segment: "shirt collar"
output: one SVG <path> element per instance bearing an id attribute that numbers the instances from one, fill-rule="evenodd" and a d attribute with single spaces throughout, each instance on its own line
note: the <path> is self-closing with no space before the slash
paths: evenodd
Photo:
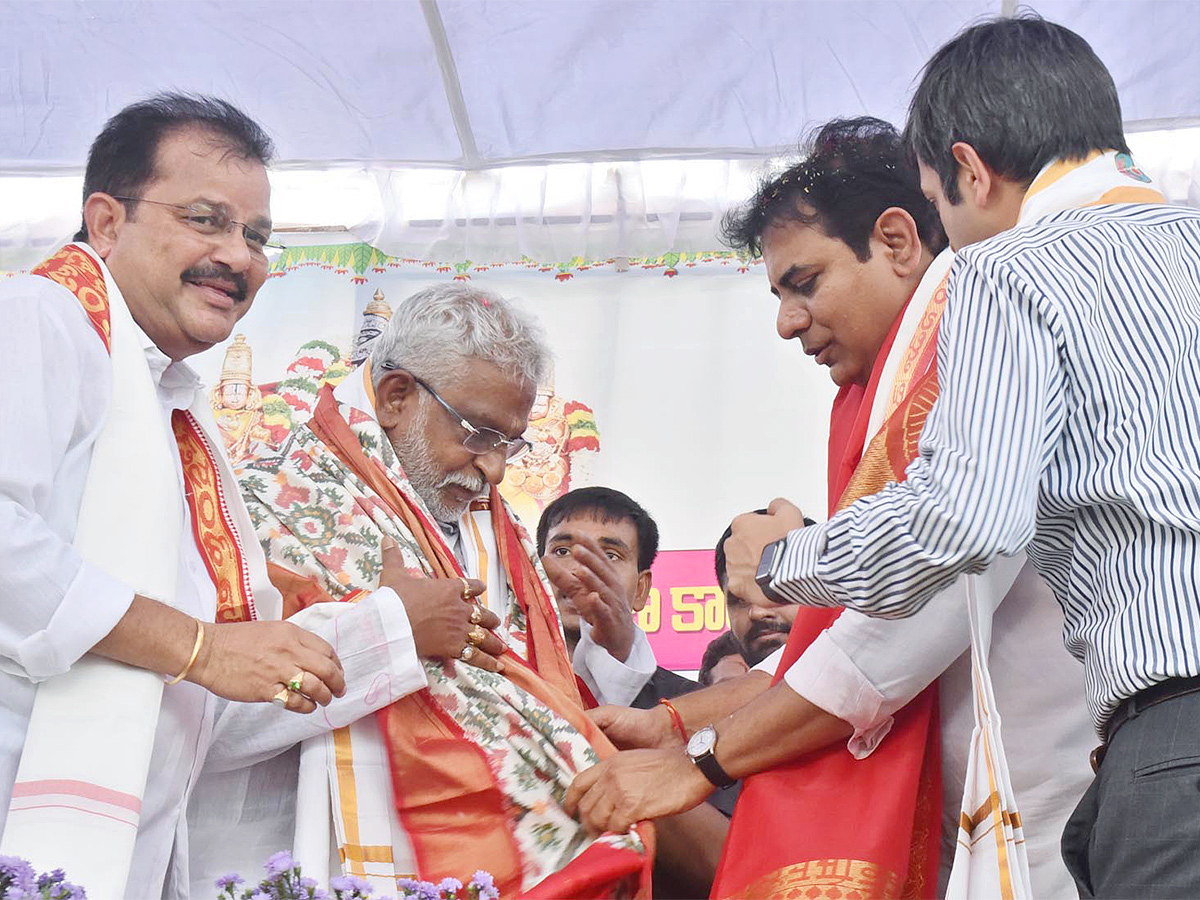
<path id="1" fill-rule="evenodd" d="M 131 315 L 130 320 L 146 359 L 153 382 L 163 400 L 178 408 L 189 408 L 200 385 L 200 376 L 185 362 L 171 360 L 140 327 Z M 106 264 L 91 246 L 83 242 L 77 242 L 77 246 L 89 254 L 98 265 L 103 273 L 110 304 L 116 302 L 128 308 L 121 292 Z"/>

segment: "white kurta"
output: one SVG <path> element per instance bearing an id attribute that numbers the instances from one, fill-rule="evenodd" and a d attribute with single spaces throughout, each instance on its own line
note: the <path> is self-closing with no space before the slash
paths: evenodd
<path id="1" fill-rule="evenodd" d="M 132 600 L 134 591 L 83 560 L 71 545 L 94 446 L 112 403 L 111 361 L 76 297 L 47 278 L 28 276 L 0 284 L 0 352 L 12 368 L 0 391 L 0 420 L 6 424 L 0 442 L 0 834 L 24 742 L 37 682 L 66 671 L 116 624 Z M 164 687 L 135 846 L 125 896 L 131 898 L 187 896 L 189 832 L 185 810 L 208 751 L 218 704 L 240 708 L 241 714 L 222 715 L 218 749 L 237 743 L 236 757 L 243 760 L 277 753 L 267 735 L 256 733 L 261 720 L 273 721 L 289 745 L 363 714 L 364 697 L 389 678 L 403 682 L 402 672 L 420 672 L 406 619 L 394 592 L 382 591 L 345 612 L 339 624 L 353 625 L 346 639 L 338 642 L 337 626 L 318 613 L 304 620 L 341 650 L 349 689 L 346 696 L 318 714 L 300 716 L 263 704 L 226 704 L 187 681 Z M 170 415 L 206 396 L 194 372 L 184 363 L 172 363 L 140 329 L 138 334 L 161 406 L 164 435 L 174 447 Z M 182 515 L 175 606 L 209 623 L 215 619 L 216 590 L 197 548 L 189 517 Z M 261 555 L 255 545 L 246 548 L 253 584 L 266 585 Z M 230 511 L 249 528 L 238 494 L 226 491 Z M 181 497 L 185 487 L 178 454 L 172 456 Z M 260 615 L 277 605 L 256 594 Z M 117 303 L 120 293 L 105 269 L 110 297 Z M 221 850 L 237 849 L 227 840 Z M 211 895 L 210 883 L 199 896 Z"/>
<path id="2" fill-rule="evenodd" d="M 213 881 L 227 872 L 239 872 L 252 882 L 260 876 L 265 859 L 277 851 L 294 847 L 301 742 L 358 720 L 427 684 L 403 605 L 391 588 L 380 588 L 356 603 L 319 603 L 288 619 L 330 641 L 342 662 L 346 679 L 346 694 L 309 716 L 298 716 L 270 705 L 220 701 L 211 746 L 188 809 L 190 848 L 189 864 L 177 887 L 190 883 L 191 896 L 202 898 L 215 895 Z"/>
<path id="3" fill-rule="evenodd" d="M 132 601 L 133 591 L 82 560 L 71 545 L 94 444 L 111 404 L 111 366 L 104 347 L 75 296 L 47 278 L 29 276 L 10 279 L 0 286 L 0 355 L 10 367 L 0 391 L 0 419 L 5 425 L 0 442 L 0 807 L 7 810 L 37 682 L 64 672 L 114 627 Z M 165 687 L 127 889 L 128 897 L 160 897 L 173 849 L 188 846 L 183 808 L 201 762 L 211 726 L 212 699 L 201 687 L 185 682 Z M 182 517 L 176 607 L 210 623 L 215 617 L 216 591 L 199 553 L 188 517 Z M 171 412 L 191 406 L 201 385 L 187 364 L 172 362 L 138 330 L 162 408 L 162 426 L 169 435 Z M 184 489 L 181 463 L 174 459 L 181 497 Z"/>
<path id="4" fill-rule="evenodd" d="M 1013 785 L 1022 814 L 1035 897 L 1075 896 L 1076 888 L 1061 859 L 1059 843 L 1064 822 L 1092 778 L 1087 758 L 1095 739 L 1083 700 L 1083 670 L 1062 646 L 1062 614 L 1052 594 L 1030 564 L 1008 561 L 1004 567 L 994 566 L 986 577 L 1005 578 L 1006 597 L 995 614 L 992 638 L 992 675 L 997 705 L 1004 717 L 1004 742 Z M 855 726 L 847 748 L 859 759 L 871 754 L 891 729 L 893 715 L 936 678 L 939 690 L 944 800 L 941 887 L 953 858 L 973 722 L 969 627 L 964 576 L 909 619 L 884 620 L 845 610 L 785 674 L 786 683 L 817 706 Z M 876 394 L 868 440 L 881 423 L 898 357 L 903 353 L 926 303 L 914 301 L 908 309 Z M 940 280 L 950 261 L 944 257 L 934 262 L 926 278 Z"/>

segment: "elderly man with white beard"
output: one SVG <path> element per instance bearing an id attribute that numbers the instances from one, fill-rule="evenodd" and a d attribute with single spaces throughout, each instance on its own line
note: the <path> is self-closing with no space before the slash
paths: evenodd
<path id="1" fill-rule="evenodd" d="M 251 715 L 223 729 L 219 726 L 210 768 L 216 773 L 206 811 L 192 804 L 195 817 L 214 823 L 214 843 L 229 846 L 229 805 L 234 795 L 242 798 L 239 822 L 259 821 L 235 842 L 291 847 L 304 872 L 318 879 L 340 873 L 370 879 L 377 891 L 392 894 L 403 877 L 467 880 L 476 869 L 489 870 L 502 896 L 629 897 L 646 887 L 653 830 L 643 825 L 620 834 L 591 835 L 562 809 L 561 798 L 576 774 L 614 750 L 584 712 L 549 585 L 527 533 L 496 492 L 509 462 L 529 446 L 523 436 L 537 386 L 550 361 L 539 326 L 503 298 L 471 285 L 452 283 L 430 287 L 401 302 L 366 363 L 336 388 L 324 387 L 315 399 L 311 420 L 294 430 L 280 457 L 258 460 L 244 469 L 240 482 L 286 613 L 330 614 L 376 589 L 382 576 L 407 607 L 410 594 L 439 590 L 445 595 L 444 606 L 469 610 L 476 627 L 450 653 L 427 654 L 418 645 L 412 659 L 413 678 L 381 678 L 371 690 L 392 702 L 346 726 L 309 737 L 301 743 L 298 762 L 276 765 L 274 775 L 257 764 L 272 753 L 298 754 L 285 740 L 263 736 L 259 758 L 249 758 L 246 740 L 256 740 Z M 212 873 L 194 862 L 194 890 Z"/>

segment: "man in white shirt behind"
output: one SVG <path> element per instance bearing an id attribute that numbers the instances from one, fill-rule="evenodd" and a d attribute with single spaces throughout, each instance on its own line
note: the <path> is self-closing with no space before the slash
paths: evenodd
<path id="1" fill-rule="evenodd" d="M 648 708 L 667 698 L 698 688 L 696 683 L 658 665 L 645 633 L 635 624 L 634 615 L 646 606 L 651 586 L 651 566 L 658 552 L 658 528 L 652 517 L 628 495 L 605 486 L 577 488 L 552 501 L 543 511 L 537 527 L 537 548 L 553 587 L 574 669 L 598 703 Z"/>

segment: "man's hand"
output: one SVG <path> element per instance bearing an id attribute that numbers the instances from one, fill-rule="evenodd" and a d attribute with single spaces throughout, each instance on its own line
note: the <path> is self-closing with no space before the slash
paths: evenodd
<path id="1" fill-rule="evenodd" d="M 748 597 L 756 588 L 755 578 L 764 547 L 785 536 L 791 531 L 804 526 L 804 518 L 800 509 L 785 499 L 777 498 L 769 505 L 767 514 L 749 513 L 738 516 L 732 522 L 732 534 L 725 542 L 727 582 L 728 591 L 739 597 Z"/>
<path id="2" fill-rule="evenodd" d="M 300 692 L 289 692 L 286 708 L 292 712 L 309 713 L 346 692 L 342 665 L 332 647 L 321 638 L 289 622 L 273 621 L 217 624 L 205 623 L 205 641 L 187 679 L 224 698 L 247 702 L 265 702 L 271 700 L 298 673 L 303 673 Z"/>
<path id="3" fill-rule="evenodd" d="M 590 536 L 579 534 L 572 543 L 569 557 L 562 557 L 549 553 L 541 559 L 555 590 L 568 599 L 578 613 L 592 628 L 591 639 L 621 662 L 626 662 L 632 649 L 636 626 L 633 620 L 629 598 L 618 574 L 598 543 Z"/>
<path id="4" fill-rule="evenodd" d="M 399 547 L 389 538 L 385 538 L 382 547 L 383 568 L 380 584 L 393 589 L 403 602 L 419 657 L 439 659 L 461 659 L 460 655 L 468 644 L 475 648 L 467 663 L 494 672 L 504 669 L 499 658 L 506 649 L 504 642 L 491 631 L 500 624 L 498 616 L 476 604 L 475 598 L 487 588 L 483 583 L 474 579 L 464 579 L 415 577 L 407 574 Z"/>
<path id="5" fill-rule="evenodd" d="M 682 740 L 673 726 L 668 710 L 660 704 L 648 710 L 611 705 L 604 705 L 592 710 L 588 710 L 587 714 L 592 720 L 619 749 L 665 748 L 682 746 Z"/>
<path id="6" fill-rule="evenodd" d="M 592 833 L 624 833 L 636 822 L 680 813 L 695 807 L 712 792 L 713 786 L 685 754 L 679 749 L 663 749 L 623 751 L 576 776 L 564 798 L 564 808 Z"/>

